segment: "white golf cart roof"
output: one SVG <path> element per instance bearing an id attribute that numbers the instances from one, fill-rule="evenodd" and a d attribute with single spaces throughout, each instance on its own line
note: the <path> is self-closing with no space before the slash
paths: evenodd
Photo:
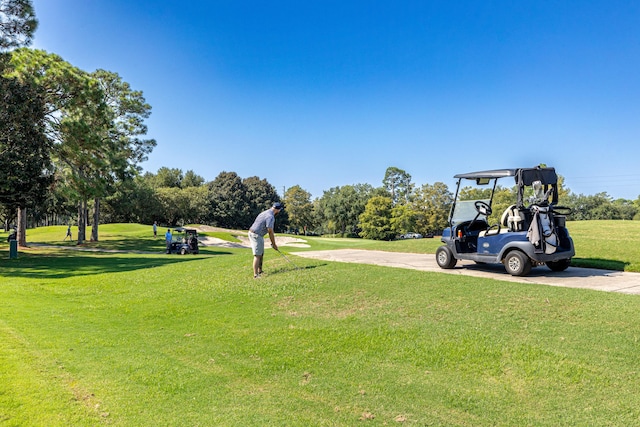
<path id="1" fill-rule="evenodd" d="M 473 180 L 482 179 L 493 179 L 514 176 L 516 175 L 517 169 L 500 169 L 496 170 L 491 170 L 475 172 L 459 174 L 455 175 L 454 178 L 459 179 L 469 179 Z"/>
<path id="2" fill-rule="evenodd" d="M 457 179 L 486 180 L 497 179 L 507 177 L 515 177 L 516 182 L 520 185 L 530 186 L 535 181 L 539 181 L 544 185 L 552 185 L 557 184 L 557 175 L 553 167 L 536 167 L 534 168 L 500 169 L 458 174 L 453 177 Z"/>

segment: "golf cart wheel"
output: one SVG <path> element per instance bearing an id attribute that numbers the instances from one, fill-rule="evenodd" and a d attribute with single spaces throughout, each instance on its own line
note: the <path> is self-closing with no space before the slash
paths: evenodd
<path id="1" fill-rule="evenodd" d="M 565 270 L 570 266 L 571 260 L 572 259 L 563 259 L 565 260 L 554 261 L 550 261 L 546 263 L 547 267 L 551 270 L 555 272 L 560 272 Z"/>
<path id="2" fill-rule="evenodd" d="M 182 255 L 185 255 L 187 252 L 188 251 L 184 248 L 183 247 L 180 251 L 181 256 Z"/>
<path id="3" fill-rule="evenodd" d="M 506 256 L 503 261 L 506 271 L 510 274 L 514 276 L 525 276 L 531 271 L 532 265 L 530 260 L 525 254 L 520 251 L 516 250 L 511 250 Z"/>
<path id="4" fill-rule="evenodd" d="M 453 255 L 452 251 L 446 246 L 440 246 L 436 252 L 436 260 L 439 267 L 443 269 L 451 269 L 455 267 L 457 260 Z"/>

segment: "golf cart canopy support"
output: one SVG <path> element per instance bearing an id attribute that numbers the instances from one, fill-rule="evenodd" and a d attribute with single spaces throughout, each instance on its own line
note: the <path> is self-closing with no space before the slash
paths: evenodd
<path id="1" fill-rule="evenodd" d="M 544 187 L 545 193 L 551 188 L 552 204 L 557 204 L 558 200 L 558 191 L 557 186 L 558 178 L 554 167 L 542 167 L 538 166 L 533 168 L 503 169 L 491 170 L 459 174 L 454 176 L 458 181 L 458 185 L 462 179 L 475 180 L 478 185 L 489 184 L 491 180 L 494 180 L 494 188 L 498 179 L 508 177 L 514 177 L 518 190 L 518 208 L 524 207 L 524 188 L 533 184 L 534 182 L 539 181 Z"/>

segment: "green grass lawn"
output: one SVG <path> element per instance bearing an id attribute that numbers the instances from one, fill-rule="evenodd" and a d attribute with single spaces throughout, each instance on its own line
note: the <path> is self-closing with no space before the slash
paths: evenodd
<path id="1" fill-rule="evenodd" d="M 576 251 L 576 255 L 571 265 L 618 270 L 640 272 L 640 221 L 603 221 L 578 221 L 568 222 L 567 226 L 573 238 Z"/>
<path id="2" fill-rule="evenodd" d="M 527 284 L 371 266 L 314 261 L 292 256 L 299 271 L 268 249 L 265 259 L 265 277 L 253 280 L 249 249 L 212 249 L 198 256 L 79 252 L 57 247 L 21 250 L 18 260 L 0 259 L 0 426 L 197 426 L 351 426 L 355 425 L 478 426 L 623 426 L 640 425 L 640 351 L 640 300 L 637 296 Z M 101 247 L 156 247 L 149 226 L 101 226 Z M 311 238 L 311 249 L 354 247 L 421 252 L 438 239 L 383 243 Z M 29 230 L 30 241 L 44 241 L 64 238 L 65 227 L 54 230 Z"/>
<path id="3" fill-rule="evenodd" d="M 97 249 L 117 251 L 163 253 L 166 249 L 164 234 L 167 228 L 158 228 L 158 236 L 154 238 L 151 226 L 138 224 L 106 224 L 99 227 L 99 242 L 92 242 L 88 240 L 91 229 L 87 227 L 87 239 L 81 247 L 85 249 Z M 67 226 L 51 226 L 27 230 L 27 237 L 28 243 L 52 245 L 69 248 L 77 248 L 77 229 L 73 226 L 74 240 L 63 240 L 66 233 Z M 215 237 L 234 242 L 238 241 L 231 232 L 205 232 L 198 235 Z M 221 252 L 220 248 L 201 246 L 202 253 L 215 254 Z M 7 233 L 0 233 L 0 236 L 6 236 Z"/>

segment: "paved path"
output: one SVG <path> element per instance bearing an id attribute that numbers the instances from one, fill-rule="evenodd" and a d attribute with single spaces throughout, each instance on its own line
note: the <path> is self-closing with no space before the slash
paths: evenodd
<path id="1" fill-rule="evenodd" d="M 458 262 L 456 268 L 449 270 L 439 268 L 433 254 L 418 254 L 349 249 L 335 250 L 295 252 L 296 256 L 331 261 L 370 264 L 393 267 L 478 277 L 490 278 L 515 282 L 588 289 L 640 295 L 640 273 L 632 273 L 607 270 L 570 267 L 562 272 L 553 272 L 544 266 L 533 268 L 530 274 L 525 277 L 517 277 L 509 275 L 501 264 L 489 265 L 478 265 L 466 262 Z"/>

